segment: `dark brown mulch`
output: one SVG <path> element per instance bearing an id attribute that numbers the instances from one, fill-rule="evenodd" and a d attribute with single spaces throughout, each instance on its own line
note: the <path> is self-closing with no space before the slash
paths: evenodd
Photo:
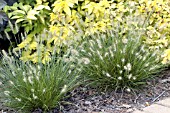
<path id="1" fill-rule="evenodd" d="M 152 104 L 157 101 L 167 97 L 170 97 L 170 70 L 166 70 L 168 71 L 163 71 L 160 76 L 150 81 L 148 81 L 147 85 L 139 91 L 135 93 L 136 92 L 130 92 L 115 93 L 115 91 L 114 91 L 110 93 L 105 93 L 99 94 L 93 89 L 84 88 L 82 87 L 75 90 L 72 93 L 73 96 L 70 99 L 70 105 L 64 107 L 62 113 L 130 113 L 137 109 L 141 109 Z"/>
<path id="2" fill-rule="evenodd" d="M 152 104 L 157 101 L 164 99 L 162 98 L 170 97 L 170 70 L 165 70 L 167 71 L 163 71 L 160 75 L 162 76 L 156 77 L 156 78 L 152 80 L 147 82 L 148 85 L 147 85 L 137 92 L 125 92 L 117 93 L 114 91 L 106 93 L 97 93 L 96 89 L 92 89 L 87 87 L 82 87 L 78 88 L 71 92 L 72 97 L 67 100 L 68 101 L 68 105 L 64 105 L 60 107 L 61 111 L 59 112 L 58 108 L 51 110 L 49 113 L 130 113 L 137 109 L 141 109 Z M 44 112 L 40 109 L 36 109 L 33 113 L 40 113 Z M 6 112 L 9 113 L 15 113 L 13 112 Z"/>

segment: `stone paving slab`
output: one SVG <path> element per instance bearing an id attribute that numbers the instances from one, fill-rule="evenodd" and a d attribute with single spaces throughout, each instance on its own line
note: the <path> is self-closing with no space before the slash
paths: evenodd
<path id="1" fill-rule="evenodd" d="M 144 111 L 136 110 L 138 111 L 134 111 L 133 113 L 146 113 Z"/>
<path id="2" fill-rule="evenodd" d="M 163 100 L 162 100 L 155 103 L 156 104 L 168 107 L 170 108 L 170 98 L 168 98 Z"/>
<path id="3" fill-rule="evenodd" d="M 168 98 L 157 102 L 154 104 L 143 109 L 142 111 L 138 110 L 137 110 L 132 113 L 170 113 L 170 98 Z"/>

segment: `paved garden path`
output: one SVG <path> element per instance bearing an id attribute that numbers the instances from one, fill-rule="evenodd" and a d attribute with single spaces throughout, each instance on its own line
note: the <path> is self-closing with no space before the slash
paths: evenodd
<path id="1" fill-rule="evenodd" d="M 170 98 L 166 98 L 166 99 L 159 101 L 153 104 L 152 105 L 145 108 L 141 111 L 141 110 L 134 111 L 133 113 L 170 113 Z"/>

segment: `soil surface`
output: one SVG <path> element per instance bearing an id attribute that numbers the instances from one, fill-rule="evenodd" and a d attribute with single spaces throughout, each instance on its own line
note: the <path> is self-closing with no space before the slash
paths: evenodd
<path id="1" fill-rule="evenodd" d="M 114 92 L 116 91 L 108 92 L 106 93 L 102 92 L 99 94 L 96 89 L 92 89 L 88 87 L 80 87 L 71 92 L 72 97 L 70 97 L 67 101 L 67 105 L 61 105 L 60 110 L 57 108 L 52 110 L 48 113 L 131 113 L 135 110 L 137 109 L 141 109 L 167 97 L 170 97 L 170 70 L 166 70 L 161 73 L 161 76 L 157 77 L 152 80 L 147 82 L 148 85 L 147 85 L 137 92 L 136 91 L 126 92 L 128 91 L 120 92 Z M 3 107 L 5 106 L 0 106 L 2 110 L 7 112 L 0 112 L 1 113 L 14 113 L 16 112 L 10 110 L 10 109 Z M 38 109 L 33 112 L 34 113 L 43 113 L 42 109 Z"/>
<path id="2" fill-rule="evenodd" d="M 107 93 L 98 94 L 95 90 L 96 89 L 82 88 L 82 87 L 75 90 L 72 93 L 73 96 L 71 97 L 70 102 L 71 104 L 67 106 L 65 106 L 63 111 L 61 112 L 64 113 L 130 113 L 137 109 L 141 109 L 167 97 L 170 97 L 170 70 L 166 70 L 161 73 L 161 76 L 157 77 L 152 80 L 147 82 L 148 85 L 147 85 L 137 92 L 132 92 L 134 91 L 129 92 L 125 92 L 117 93 L 114 91 Z"/>

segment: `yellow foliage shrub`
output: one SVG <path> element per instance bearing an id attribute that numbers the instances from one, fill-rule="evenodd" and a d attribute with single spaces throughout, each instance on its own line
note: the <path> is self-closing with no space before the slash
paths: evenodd
<path id="1" fill-rule="evenodd" d="M 162 63 L 165 64 L 169 61 L 170 61 L 170 49 L 166 49 L 168 50 L 165 50 L 165 52 L 163 56 L 162 55 L 163 59 Z"/>
<path id="2" fill-rule="evenodd" d="M 139 10 L 142 15 L 149 16 L 148 21 L 149 22 L 146 28 L 147 29 L 146 34 L 145 43 L 147 43 L 152 50 L 159 49 L 159 50 L 164 52 L 162 56 L 163 56 L 163 60 L 162 63 L 166 63 L 170 60 L 169 56 L 170 56 L 169 48 L 170 40 L 170 5 L 170 1 L 168 0 L 140 0 L 140 4 Z"/>
<path id="3" fill-rule="evenodd" d="M 69 41 L 75 41 L 80 39 L 76 37 L 82 37 L 87 36 L 93 34 L 97 32 L 105 32 L 109 29 L 114 29 L 114 27 L 121 26 L 125 29 L 117 34 L 125 34 L 122 38 L 126 37 L 126 33 L 130 30 L 140 29 L 145 31 L 143 35 L 144 41 L 146 43 L 150 46 L 151 49 L 156 49 L 165 50 L 168 46 L 170 39 L 170 0 L 127 0 L 98 0 L 94 1 L 90 0 L 57 0 L 51 5 L 50 16 L 50 20 L 45 21 L 49 21 L 50 25 L 46 28 L 51 32 L 52 36 L 49 38 L 42 38 L 47 44 L 42 45 L 41 49 L 42 61 L 45 62 L 50 60 L 50 55 L 53 48 L 58 48 L 58 52 L 62 45 L 68 45 Z M 38 53 L 34 51 L 38 50 L 36 47 L 39 42 L 34 37 L 29 35 L 22 43 L 18 45 L 19 49 L 23 48 L 29 45 L 29 52 L 27 49 L 23 54 L 22 59 L 26 61 L 29 60 L 36 62 L 39 60 L 37 59 Z M 37 4 L 42 4 L 42 0 L 37 0 Z M 43 4 L 48 4 L 47 1 L 43 0 Z M 45 53 L 44 51 L 45 48 Z"/>

